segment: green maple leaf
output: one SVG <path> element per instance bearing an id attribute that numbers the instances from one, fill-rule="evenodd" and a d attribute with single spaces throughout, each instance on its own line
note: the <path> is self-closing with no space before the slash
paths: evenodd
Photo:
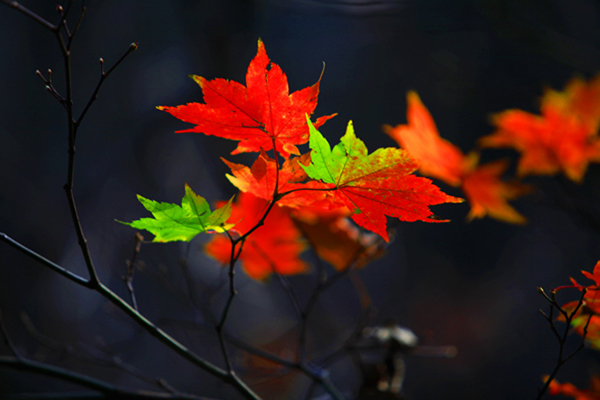
<path id="1" fill-rule="evenodd" d="M 152 213 L 155 218 L 143 218 L 129 223 L 116 221 L 137 229 L 144 229 L 155 235 L 153 242 L 191 241 L 197 234 L 210 231 L 217 232 L 224 232 L 235 225 L 225 223 L 231 214 L 233 197 L 223 206 L 211 212 L 208 202 L 202 197 L 194 193 L 186 183 L 185 192 L 181 207 L 175 204 L 158 202 L 144 198 L 143 196 L 137 195 L 138 199 L 146 209 Z"/>
<path id="2" fill-rule="evenodd" d="M 418 167 L 417 162 L 411 158 L 406 151 L 396 148 L 381 148 L 370 154 L 362 141 L 355 136 L 351 120 L 345 134 L 333 149 L 327 141 L 306 117 L 310 131 L 311 165 L 302 167 L 310 177 L 335 186 L 334 191 L 334 202 L 344 205 L 354 212 L 352 219 L 359 225 L 380 235 L 388 241 L 385 215 L 395 217 L 405 221 L 447 222 L 435 216 L 428 206 L 448 202 L 462 202 L 463 200 L 444 193 L 428 179 L 411 175 Z"/>

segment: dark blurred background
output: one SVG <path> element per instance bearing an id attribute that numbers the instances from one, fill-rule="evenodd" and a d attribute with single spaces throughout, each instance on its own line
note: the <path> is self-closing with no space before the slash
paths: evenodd
<path id="1" fill-rule="evenodd" d="M 351 0 L 91 1 L 72 49 L 74 99 L 78 115 L 99 80 L 99 56 L 111 66 L 135 40 L 140 46 L 106 82 L 79 131 L 74 190 L 84 230 L 101 280 L 127 299 L 123 276 L 134 247 L 134 231 L 114 220 L 130 221 L 147 215 L 134 194 L 178 204 L 186 183 L 211 202 L 228 198 L 236 192 L 223 175 L 228 171 L 218 156 L 240 163 L 252 163 L 253 155 L 230 156 L 234 142 L 197 134 L 173 134 L 189 126 L 154 108 L 158 105 L 175 105 L 201 100 L 201 91 L 188 74 L 242 81 L 261 37 L 272 60 L 284 69 L 293 92 L 315 83 L 326 63 L 316 116 L 340 113 L 320 130 L 336 143 L 350 118 L 369 149 L 396 144 L 381 131 L 381 124 L 405 123 L 406 90 L 416 90 L 434 117 L 442 136 L 469 152 L 479 137 L 493 132 L 488 116 L 511 107 L 535 112 L 544 87 L 561 89 L 572 76 L 591 77 L 600 70 L 600 3 L 590 0 Z M 392 316 L 418 334 L 422 345 L 456 345 L 459 355 L 451 359 L 408 357 L 405 392 L 408 399 L 535 399 L 542 375 L 550 373 L 557 357 L 557 342 L 538 309 L 548 307 L 535 288 L 566 285 L 570 275 L 584 282 L 580 269 L 591 270 L 600 256 L 598 221 L 600 167 L 592 164 L 581 187 L 559 177 L 526 179 L 540 189 L 513 204 L 530 220 L 526 226 L 512 226 L 488 219 L 466 223 L 469 204 L 436 206 L 434 212 L 453 221 L 447 224 L 388 223 L 397 232 L 386 256 L 360 272 L 378 310 L 374 325 Z M 66 116 L 34 71 L 52 69 L 56 88 L 64 94 L 63 64 L 54 35 L 24 15 L 3 5 L 0 17 L 0 230 L 69 270 L 87 276 L 62 188 L 67 176 Z M 221 398 L 237 398 L 238 394 L 167 350 L 100 297 L 58 276 L 6 245 L 0 244 L 0 305 L 6 326 L 19 349 L 31 358 L 77 370 L 132 388 L 154 387 L 117 367 L 98 365 L 117 356 L 147 377 L 163 377 L 180 390 Z M 140 310 L 182 342 L 216 364 L 223 365 L 209 313 L 219 311 L 227 295 L 226 272 L 200 252 L 204 236 L 188 244 L 144 244 L 140 255 L 145 270 L 136 272 L 135 284 Z M 259 284 L 239 273 L 239 293 L 227 328 L 236 337 L 277 351 L 294 346 L 298 323 L 287 297 L 276 281 Z M 310 325 L 310 348 L 315 354 L 350 335 L 360 310 L 359 299 L 346 279 L 324 294 Z M 244 352 L 232 350 L 239 372 L 265 398 L 303 398 L 308 380 L 294 374 L 266 379 L 256 372 L 269 367 L 248 359 Z M 14 392 L 46 392 L 80 389 L 46 377 L 0 369 L 0 397 Z M 563 368 L 557 378 L 585 387 L 591 374 L 600 370 L 598 354 L 586 349 Z M 344 357 L 331 368 L 332 379 L 349 397 L 361 376 Z M 21 3 L 53 22 L 58 21 L 53 0 L 25 0 Z M 483 161 L 519 155 L 509 150 L 485 150 Z M 299 288 L 309 289 L 316 279 L 315 274 L 290 279 Z M 442 189 L 456 196 L 462 194 L 438 181 Z M 573 300 L 578 294 L 565 292 L 559 299 Z M 71 17 L 78 15 L 80 3 L 75 0 Z M 203 308 L 193 308 L 189 291 Z M 188 289 L 185 271 L 195 283 Z"/>

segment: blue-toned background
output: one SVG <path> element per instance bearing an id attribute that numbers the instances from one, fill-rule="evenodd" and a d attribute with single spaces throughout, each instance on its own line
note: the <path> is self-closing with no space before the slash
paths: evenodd
<path id="1" fill-rule="evenodd" d="M 406 90 L 416 90 L 433 115 L 442 136 L 469 152 L 479 137 L 492 133 L 489 115 L 511 107 L 536 112 L 544 87 L 559 89 L 573 76 L 593 77 L 600 69 L 600 3 L 590 0 L 449 0 L 313 1 L 308 0 L 136 1 L 87 1 L 88 10 L 72 50 L 75 108 L 79 114 L 99 79 L 98 57 L 103 57 L 109 68 L 135 40 L 140 46 L 107 81 L 79 131 L 74 190 L 83 226 L 101 279 L 120 295 L 128 296 L 121 278 L 134 248 L 133 231 L 113 220 L 130 221 L 147 215 L 134 194 L 177 204 L 183 195 L 185 182 L 211 202 L 228 198 L 236 192 L 223 175 L 228 171 L 218 156 L 240 163 L 252 163 L 253 155 L 229 156 L 236 143 L 198 134 L 174 134 L 189 126 L 154 107 L 201 100 L 201 90 L 187 75 L 243 81 L 260 36 L 272 61 L 283 67 L 293 91 L 314 84 L 326 64 L 316 116 L 339 113 L 320 130 L 335 143 L 351 118 L 358 134 L 371 150 L 396 144 L 381 131 L 381 125 L 405 123 Z M 512 226 L 488 219 L 466 223 L 469 204 L 436 206 L 434 212 L 453 221 L 447 224 L 388 223 L 397 232 L 386 257 L 360 272 L 379 312 L 374 324 L 392 317 L 413 330 L 426 345 L 456 345 L 459 354 L 453 359 L 408 358 L 405 391 L 408 400 L 451 399 L 471 400 L 534 399 L 542 376 L 552 371 L 557 354 L 557 342 L 538 309 L 548 307 L 535 288 L 566 285 L 570 275 L 584 282 L 580 269 L 591 270 L 600 257 L 599 167 L 592 164 L 581 187 L 560 177 L 526 179 L 540 190 L 513 204 L 530 220 L 527 226 Z M 33 72 L 52 68 L 56 88 L 64 93 L 63 63 L 53 34 L 18 12 L 2 5 L 0 18 L 0 231 L 73 271 L 86 276 L 63 189 L 67 173 L 67 137 L 64 111 Z M 228 399 L 238 395 L 168 351 L 100 297 L 61 278 L 7 246 L 0 243 L 0 307 L 7 327 L 20 350 L 32 358 L 77 370 L 129 387 L 152 387 L 116 368 L 85 361 L 116 355 L 153 377 L 163 377 L 179 390 Z M 201 254 L 202 237 L 190 243 L 144 245 L 140 256 L 147 268 L 136 273 L 135 284 L 140 310 L 199 354 L 222 366 L 217 337 L 205 316 L 191 305 L 180 260 L 187 257 L 197 301 L 218 314 L 227 295 L 225 271 Z M 277 281 L 259 285 L 239 273 L 238 294 L 228 326 L 232 335 L 278 351 L 295 344 L 297 319 Z M 348 336 L 359 313 L 359 301 L 349 281 L 342 281 L 324 295 L 309 326 L 315 353 Z M 233 352 L 240 372 L 265 398 L 303 398 L 304 379 L 258 379 L 257 369 L 242 352 Z M 52 379 L 0 369 L 0 394 L 80 389 Z M 598 354 L 586 349 L 563 368 L 557 378 L 585 387 L 591 374 L 599 371 Z M 347 358 L 332 366 L 332 379 L 346 393 L 356 389 L 360 377 Z M 54 23 L 58 19 L 53 1 L 23 0 L 23 4 Z M 518 155 L 510 151 L 485 150 L 483 161 Z M 313 275 L 291 279 L 296 286 L 307 289 L 317 278 Z M 461 197 L 461 192 L 437 182 L 443 190 Z M 36 337 L 27 321 L 43 334 Z M 578 294 L 565 292 L 564 302 Z M 10 354 L 2 343 L 0 355 Z M 74 1 L 74 17 L 81 2 Z"/>

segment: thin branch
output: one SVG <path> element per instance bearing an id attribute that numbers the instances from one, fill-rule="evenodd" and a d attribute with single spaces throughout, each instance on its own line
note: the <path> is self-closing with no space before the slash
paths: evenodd
<path id="1" fill-rule="evenodd" d="M 34 361 L 29 359 L 4 356 L 0 356 L 0 366 L 7 367 L 16 370 L 37 373 L 79 385 L 97 391 L 110 398 L 127 399 L 189 399 L 193 400 L 204 399 L 201 397 L 189 394 L 176 394 L 160 392 L 140 391 L 132 391 L 116 386 L 107 383 L 103 381 L 86 375 L 48 364 Z"/>
<path id="2" fill-rule="evenodd" d="M 585 303 L 585 295 L 587 292 L 587 288 L 581 288 L 581 296 L 576 306 L 571 313 L 567 312 L 560 306 L 556 300 L 556 290 L 551 291 L 551 297 L 546 294 L 542 288 L 537 289 L 551 305 L 549 316 L 542 313 L 548 322 L 559 343 L 559 350 L 556 364 L 552 372 L 548 377 L 541 388 L 539 388 L 536 400 L 541 400 L 560 369 L 564 364 L 585 347 L 585 339 L 587 335 L 588 327 L 593 314 L 590 315 L 584 327 L 582 338 L 579 346 L 566 356 L 564 355 L 566 342 L 571 329 L 571 322 L 581 308 Z M 564 317 L 566 326 L 562 334 L 559 333 L 555 325 L 553 315 L 555 307 Z"/>
<path id="3" fill-rule="evenodd" d="M 67 34 L 67 37 L 71 37 L 71 35 L 69 31 L 67 26 L 66 19 L 72 6 L 73 0 L 68 0 L 67 4 L 66 9 L 61 6 L 62 5 L 57 5 L 57 11 L 61 17 L 61 19 L 54 29 L 56 34 L 59 34 L 62 27 L 66 28 L 65 29 L 65 33 Z M 69 46 L 67 46 L 67 49 L 69 49 Z"/>
<path id="4" fill-rule="evenodd" d="M 19 251 L 59 274 L 76 283 L 85 287 L 90 287 L 88 280 L 80 276 L 69 271 L 39 254 L 16 241 L 4 233 L 0 233 L 0 240 L 8 244 Z"/>
<path id="5" fill-rule="evenodd" d="M 56 30 L 56 26 L 52 24 L 46 20 L 35 13 L 26 8 L 16 1 L 4 0 L 0 0 L 2 3 L 19 11 L 26 15 L 33 20 L 39 23 L 48 29 L 54 31 Z"/>
<path id="6" fill-rule="evenodd" d="M 141 249 L 141 246 L 144 240 L 143 236 L 139 232 L 135 232 L 135 242 L 136 242 L 133 255 L 131 260 L 127 262 L 127 269 L 126 274 L 123 278 L 129 292 L 133 307 L 139 312 L 136 299 L 133 284 L 133 279 L 136 266 L 137 260 L 138 255 Z"/>
<path id="7" fill-rule="evenodd" d="M 70 48 L 71 42 L 72 40 L 78 31 L 81 25 L 84 16 L 87 9 L 86 10 L 85 4 L 85 0 L 82 0 L 82 5 L 80 14 L 78 20 L 74 29 L 72 33 L 70 34 L 69 39 L 68 45 Z"/>
<path id="8" fill-rule="evenodd" d="M 291 285 L 289 281 L 286 277 L 281 275 L 273 266 L 272 269 L 273 272 L 276 276 L 280 284 L 285 291 L 295 311 L 299 318 L 303 318 L 303 313 L 301 305 L 296 293 Z"/>
<path id="9" fill-rule="evenodd" d="M 48 68 L 48 78 L 46 79 L 39 70 L 36 70 L 36 75 L 40 77 L 44 83 L 46 87 L 46 90 L 51 94 L 52 94 L 55 99 L 58 100 L 61 105 L 66 108 L 66 100 L 61 96 L 53 85 L 52 82 L 52 70 Z"/>
<path id="10" fill-rule="evenodd" d="M 78 284 L 95 290 L 123 311 L 134 321 L 154 337 L 185 359 L 214 376 L 220 378 L 225 382 L 235 385 L 248 399 L 256 399 L 260 397 L 246 392 L 246 386 L 239 382 L 239 378 L 231 376 L 228 372 L 218 367 L 198 356 L 175 339 L 159 328 L 132 307 L 125 301 L 101 283 L 91 286 L 90 282 L 76 275 L 53 263 L 36 253 L 21 245 L 4 234 L 0 234 L 0 238 L 46 266 L 66 277 Z"/>
<path id="11" fill-rule="evenodd" d="M 104 60 L 100 57 L 100 65 L 101 73 L 99 81 L 96 87 L 87 104 L 79 117 L 74 123 L 75 127 L 75 136 L 77 130 L 88 111 L 91 106 L 98 97 L 98 93 L 101 87 L 104 82 L 120 63 L 124 61 L 126 57 L 138 48 L 138 43 L 134 41 L 127 50 L 115 64 L 106 72 L 104 70 Z"/>

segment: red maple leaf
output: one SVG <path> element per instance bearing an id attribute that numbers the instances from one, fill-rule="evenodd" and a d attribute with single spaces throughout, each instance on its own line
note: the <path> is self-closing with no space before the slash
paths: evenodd
<path id="1" fill-rule="evenodd" d="M 346 133 L 341 139 L 340 143 L 332 149 L 328 142 L 309 122 L 311 132 L 310 145 L 313 152 L 311 156 L 311 164 L 305 169 L 309 176 L 331 185 L 333 207 L 345 206 L 352 211 L 352 219 L 359 225 L 380 235 L 387 241 L 389 240 L 386 230 L 386 216 L 396 217 L 403 221 L 447 222 L 436 217 L 428 206 L 450 202 L 462 202 L 463 200 L 444 193 L 428 179 L 411 175 L 419 166 L 404 150 L 393 148 L 381 148 L 370 154 L 362 141 L 355 136 L 353 125 L 349 123 Z"/>
<path id="2" fill-rule="evenodd" d="M 419 172 L 425 175 L 437 178 L 453 186 L 460 186 L 471 206 L 467 219 L 481 218 L 486 215 L 510 223 L 525 223 L 525 218 L 506 202 L 530 191 L 529 187 L 516 183 L 509 183 L 501 181 L 501 177 L 507 166 L 504 161 L 495 162 L 483 165 L 478 165 L 479 156 L 475 153 L 465 154 L 455 145 L 440 137 L 437 128 L 431 115 L 415 92 L 409 92 L 407 96 L 408 104 L 407 116 L 408 124 L 394 127 L 384 126 L 384 131 L 412 156 L 419 162 Z"/>
<path id="3" fill-rule="evenodd" d="M 291 154 L 299 154 L 296 145 L 307 143 L 309 136 L 305 115 L 312 115 L 317 104 L 320 79 L 314 85 L 290 94 L 286 76 L 277 64 L 270 63 L 263 42 L 259 39 L 257 54 L 250 64 L 246 76 L 246 86 L 236 82 L 223 79 L 208 80 L 198 76 L 191 77 L 201 86 L 205 104 L 191 103 L 175 107 L 161 106 L 157 108 L 166 111 L 183 121 L 195 124 L 194 128 L 183 130 L 177 132 L 195 132 L 222 137 L 240 142 L 232 154 L 247 152 L 258 152 L 261 148 L 265 150 L 274 149 L 286 159 Z M 336 114 L 318 118 L 315 124 L 319 126 Z"/>
<path id="4" fill-rule="evenodd" d="M 493 120 L 498 129 L 495 133 L 480 139 L 480 144 L 485 147 L 511 147 L 522 153 L 518 165 L 518 173 L 522 175 L 535 174 L 550 175 L 561 171 L 573 181 L 581 182 L 586 171 L 589 162 L 600 162 L 600 139 L 598 135 L 598 126 L 600 122 L 600 76 L 586 84 L 583 80 L 575 79 L 568 83 L 563 93 L 548 89 L 542 99 L 540 116 L 516 109 L 508 110 L 496 115 Z"/>
<path id="5" fill-rule="evenodd" d="M 286 207 L 273 206 L 263 224 L 246 239 L 239 259 L 242 263 L 243 268 L 250 277 L 260 280 L 267 278 L 271 273 L 276 272 L 283 275 L 299 274 L 308 270 L 308 265 L 298 257 L 305 248 L 305 244 L 301 239 L 301 234 L 295 226 L 289 215 L 290 209 Z M 228 221 L 236 221 L 235 231 L 244 234 L 254 227 L 264 213 L 269 202 L 248 193 L 241 193 L 233 205 L 232 214 Z M 229 264 L 231 257 L 231 241 L 225 234 L 217 234 L 205 247 L 205 252 L 223 264 Z"/>

